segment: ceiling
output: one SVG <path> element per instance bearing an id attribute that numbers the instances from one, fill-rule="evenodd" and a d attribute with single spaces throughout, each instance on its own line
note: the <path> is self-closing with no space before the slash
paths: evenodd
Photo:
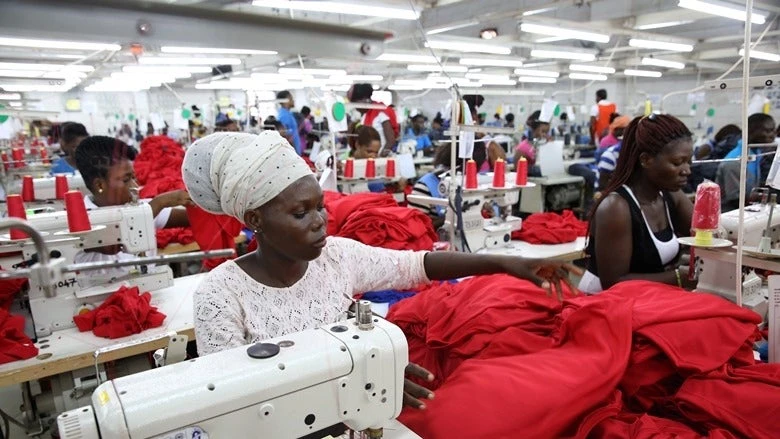
<path id="1" fill-rule="evenodd" d="M 628 73 L 670 76 L 688 75 L 719 76 L 737 61 L 744 40 L 745 22 L 679 7 L 678 0 L 516 0 L 386 0 L 376 1 L 340 0 L 351 5 L 338 8 L 336 12 L 318 12 L 252 5 L 252 1 L 210 0 L 162 0 L 158 1 L 74 0 L 69 2 L 6 0 L 0 6 L 0 41 L 4 38 L 46 39 L 113 44 L 104 48 L 31 48 L 0 44 L 0 87 L 7 92 L 88 90 L 93 91 L 134 91 L 157 87 L 216 89 L 266 89 L 313 87 L 343 91 L 353 82 L 368 82 L 401 90 L 446 88 L 452 80 L 462 87 L 499 88 L 523 88 L 539 81 L 582 81 L 625 77 Z M 765 33 L 755 50 L 780 55 L 780 6 L 766 0 L 754 2 L 754 13 L 764 16 L 764 24 L 752 23 L 753 40 Z M 365 6 L 382 6 L 420 19 L 392 19 L 342 13 L 347 10 L 359 13 Z M 629 46 L 631 39 L 694 46 L 687 52 Z M 207 54 L 201 49 L 188 54 L 161 52 L 171 46 L 232 49 L 239 54 Z M 754 74 L 777 73 L 780 61 L 751 59 Z M 552 28 L 554 36 L 574 30 L 600 42 L 566 39 L 550 42 L 545 28 Z M 744 8 L 744 1 L 702 0 L 727 7 Z M 551 51 L 582 58 L 578 60 L 551 58 Z M 192 60 L 162 60 L 158 58 L 190 57 L 202 62 L 192 67 Z M 259 0 L 255 3 L 284 6 L 284 0 Z M 540 77 L 538 70 L 557 73 L 558 78 Z M 494 32 L 492 40 L 479 38 L 483 30 Z M 72 64 L 66 68 L 44 67 L 39 64 Z M 230 69 L 211 70 L 216 66 L 230 63 Z M 317 68 L 342 70 L 338 72 L 315 72 Z M 309 72 L 283 70 L 302 67 Z M 157 62 L 179 62 L 177 67 Z M 408 61 L 412 54 L 423 62 Z M 230 59 L 203 60 L 204 56 Z"/>

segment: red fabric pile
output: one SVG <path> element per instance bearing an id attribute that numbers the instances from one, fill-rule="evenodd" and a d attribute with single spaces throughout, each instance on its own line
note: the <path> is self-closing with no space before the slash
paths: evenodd
<path id="1" fill-rule="evenodd" d="M 151 136 L 143 140 L 140 145 L 140 152 L 137 156 L 134 162 L 134 168 L 138 182 L 143 186 L 156 180 L 167 177 L 172 175 L 181 180 L 181 166 L 185 153 L 183 148 L 180 144 L 166 136 Z M 169 171 L 176 169 L 173 174 Z"/>
<path id="2" fill-rule="evenodd" d="M 339 236 L 338 234 L 351 215 L 356 215 L 368 209 L 390 207 L 397 207 L 398 205 L 394 198 L 390 194 L 368 193 L 364 193 L 349 195 L 345 195 L 333 192 L 324 192 L 326 210 L 328 214 L 328 219 L 327 234 L 330 236 Z"/>
<path id="3" fill-rule="evenodd" d="M 0 308 L 0 364 L 4 364 L 9 362 L 28 359 L 34 357 L 38 354 L 38 349 L 24 332 L 25 321 L 23 317 L 9 314 L 5 309 Z"/>
<path id="4" fill-rule="evenodd" d="M 129 288 L 122 286 L 97 308 L 73 317 L 74 322 L 81 332 L 92 330 L 96 336 L 113 339 L 139 333 L 147 329 L 161 326 L 166 316 L 158 311 L 156 307 L 150 306 L 151 296 L 148 292 L 140 294 L 137 287 Z"/>
<path id="5" fill-rule="evenodd" d="M 564 210 L 561 216 L 553 212 L 532 214 L 522 222 L 522 229 L 512 233 L 512 239 L 519 240 L 533 244 L 561 244 L 575 241 L 579 237 L 588 235 L 588 223 L 577 219 L 571 210 Z"/>
<path id="6" fill-rule="evenodd" d="M 714 296 L 689 293 L 673 287 L 642 281 L 624 282 L 597 296 L 567 298 L 562 305 L 532 284 L 501 275 L 480 277 L 426 291 L 392 306 L 388 318 L 402 328 L 409 342 L 410 360 L 427 368 L 437 376 L 432 386 L 437 394 L 424 411 L 406 409 L 399 420 L 427 439 L 450 437 L 536 438 L 580 437 L 633 438 L 667 437 L 690 438 L 777 437 L 780 425 L 780 365 L 753 365 L 752 344 L 757 336 L 758 315 Z"/>
<path id="7" fill-rule="evenodd" d="M 197 206 L 187 206 L 187 212 L 190 223 L 194 226 L 190 229 L 195 240 L 197 241 L 201 251 L 225 249 L 236 249 L 235 239 L 240 233 L 243 228 L 242 223 L 232 217 L 225 215 L 215 215 L 205 211 Z M 204 270 L 210 270 L 227 260 L 224 258 L 217 259 L 204 259 L 203 264 Z"/>

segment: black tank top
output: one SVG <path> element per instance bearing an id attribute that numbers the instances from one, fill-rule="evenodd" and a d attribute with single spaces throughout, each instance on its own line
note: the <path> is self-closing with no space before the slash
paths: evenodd
<path id="1" fill-rule="evenodd" d="M 640 208 L 623 186 L 614 191 L 625 199 L 629 206 L 631 219 L 632 239 L 632 249 L 629 272 L 646 274 L 663 272 L 665 268 L 651 235 L 652 231 L 646 225 L 644 217 Z M 591 224 L 587 249 L 588 259 L 588 271 L 598 277 L 599 275 L 596 258 L 596 242 L 594 234 L 595 229 Z M 668 192 L 662 191 L 662 196 L 669 213 L 669 222 L 676 217 L 676 208 L 673 200 Z M 656 238 L 665 241 L 671 238 L 673 234 L 671 222 L 668 228 L 656 234 Z"/>

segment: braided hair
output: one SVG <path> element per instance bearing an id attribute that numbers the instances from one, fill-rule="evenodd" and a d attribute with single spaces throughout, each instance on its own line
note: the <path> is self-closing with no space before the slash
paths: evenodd
<path id="1" fill-rule="evenodd" d="M 110 168 L 115 164 L 125 160 L 133 161 L 136 157 L 137 153 L 135 149 L 118 139 L 106 136 L 91 136 L 83 140 L 76 149 L 75 158 L 77 167 L 83 178 L 85 184 L 91 192 L 93 189 L 95 178 L 101 178 L 106 179 Z"/>
<path id="2" fill-rule="evenodd" d="M 627 183 L 640 167 L 640 157 L 643 152 L 653 156 L 659 155 L 669 143 L 681 140 L 691 140 L 692 134 L 684 123 L 672 116 L 660 114 L 652 114 L 648 116 L 634 118 L 625 130 L 623 138 L 622 145 L 615 169 L 608 185 L 602 192 L 602 196 L 593 206 L 590 215 L 592 219 L 599 205 L 608 195 Z"/>

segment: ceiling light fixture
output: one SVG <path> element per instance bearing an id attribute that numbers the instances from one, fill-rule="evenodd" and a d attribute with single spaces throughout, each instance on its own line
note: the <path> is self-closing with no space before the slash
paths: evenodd
<path id="1" fill-rule="evenodd" d="M 780 55 L 768 52 L 754 50 L 750 50 L 750 57 L 753 58 L 759 59 L 776 62 L 780 62 Z M 740 49 L 738 53 L 740 56 L 744 56 L 744 49 Z"/>
<path id="2" fill-rule="evenodd" d="M 171 73 L 175 74 L 180 73 L 188 73 L 192 74 L 197 73 L 211 73 L 212 71 L 211 67 L 205 66 L 188 66 L 184 65 L 180 66 L 165 66 L 143 65 L 144 66 L 136 65 L 129 65 L 122 68 L 122 72 L 133 73 Z"/>
<path id="3" fill-rule="evenodd" d="M 595 73 L 606 74 L 614 74 L 616 70 L 611 67 L 606 67 L 589 65 L 575 64 L 569 64 L 569 70 L 576 71 Z"/>
<path id="4" fill-rule="evenodd" d="M 88 65 L 72 64 L 74 65 L 56 64 L 21 63 L 5 62 L 0 62 L 0 69 L 15 70 L 25 70 L 48 71 L 67 71 L 84 72 L 89 73 L 94 71 L 94 67 Z"/>
<path id="5" fill-rule="evenodd" d="M 490 85 L 509 86 L 513 86 L 517 84 L 517 81 L 509 79 L 482 79 L 477 82 L 482 85 Z"/>
<path id="6" fill-rule="evenodd" d="M 161 46 L 161 53 L 192 54 L 213 54 L 236 55 L 275 55 L 279 53 L 276 51 L 242 49 L 222 48 L 211 48 L 193 47 L 171 46 Z"/>
<path id="7" fill-rule="evenodd" d="M 459 62 L 461 65 L 476 66 L 485 66 L 508 67 L 522 67 L 523 63 L 521 59 L 505 59 L 483 58 L 460 58 Z"/>
<path id="8" fill-rule="evenodd" d="M 138 59 L 139 64 L 146 65 L 209 65 L 213 66 L 222 65 L 241 65 L 241 60 L 237 58 L 221 57 L 159 57 L 143 56 Z"/>
<path id="9" fill-rule="evenodd" d="M 70 79 L 79 80 L 86 76 L 87 73 L 75 71 L 51 71 L 29 70 L 10 70 L 0 69 L 0 77 L 31 78 L 62 79 Z"/>
<path id="10" fill-rule="evenodd" d="M 527 83 L 544 83 L 553 84 L 558 82 L 556 78 L 547 77 L 525 76 L 519 76 L 517 79 L 518 82 Z"/>
<path id="11" fill-rule="evenodd" d="M 553 78 L 558 78 L 560 75 L 560 73 L 555 71 L 538 70 L 528 69 L 515 69 L 513 74 L 524 76 L 548 77 Z"/>
<path id="12" fill-rule="evenodd" d="M 448 32 L 448 31 L 460 29 L 472 26 L 480 23 L 476 20 L 469 20 L 464 22 L 451 24 L 434 28 L 426 31 L 426 35 L 431 35 Z"/>
<path id="13" fill-rule="evenodd" d="M 290 1 L 280 0 L 253 0 L 252 5 L 258 7 L 280 9 L 341 14 L 366 16 L 392 19 L 411 20 L 415 20 L 419 17 L 419 13 L 408 8 L 396 8 L 367 5 L 356 3 L 348 3 L 332 1 L 306 1 L 294 0 Z"/>
<path id="14" fill-rule="evenodd" d="M 629 39 L 629 46 L 646 49 L 652 49 L 685 52 L 689 52 L 693 51 L 694 46 L 689 44 L 674 43 L 661 41 L 637 39 Z"/>
<path id="15" fill-rule="evenodd" d="M 689 9 L 708 14 L 710 14 L 741 21 L 746 21 L 746 12 L 744 8 L 733 7 L 720 3 L 707 2 L 699 0 L 679 0 L 678 6 L 684 8 Z M 766 20 L 766 16 L 756 12 L 751 13 L 751 23 L 756 24 L 764 24 Z"/>
<path id="16" fill-rule="evenodd" d="M 522 23 L 520 27 L 521 31 L 529 33 L 553 36 L 554 37 L 591 41 L 601 43 L 608 43 L 610 39 L 610 35 L 591 32 L 580 31 L 578 30 L 563 28 L 556 26 L 550 26 L 531 23 Z"/>
<path id="17" fill-rule="evenodd" d="M 463 76 L 468 79 L 485 80 L 503 80 L 505 81 L 510 79 L 508 74 L 506 75 L 497 74 L 475 73 L 467 73 Z"/>
<path id="18" fill-rule="evenodd" d="M 582 61 L 594 61 L 596 58 L 595 54 L 554 50 L 541 50 L 535 49 L 531 51 L 531 56 L 537 58 L 543 58 L 566 59 Z"/>
<path id="19" fill-rule="evenodd" d="M 643 25 L 635 26 L 634 29 L 639 30 L 647 30 L 678 26 L 681 25 L 689 24 L 694 22 L 694 20 L 681 20 L 677 21 L 673 21 L 654 23 L 647 24 Z"/>
<path id="20" fill-rule="evenodd" d="M 312 75 L 322 75 L 326 76 L 343 75 L 347 74 L 346 70 L 340 69 L 333 69 L 311 68 L 279 68 L 277 73 L 284 74 L 290 74 L 297 75 L 295 74 Z"/>
<path id="21" fill-rule="evenodd" d="M 489 29 L 484 29 L 480 31 L 480 35 L 479 33 L 481 39 L 490 40 L 495 38 L 498 37 L 498 33 L 497 29 L 493 28 L 487 28 Z"/>
<path id="22" fill-rule="evenodd" d="M 469 42 L 452 40 L 430 40 L 424 44 L 427 47 L 435 49 L 453 51 L 465 52 L 469 53 L 473 52 L 478 53 L 487 53 L 501 55 L 507 55 L 511 54 L 511 48 L 494 44 Z"/>
<path id="23" fill-rule="evenodd" d="M 641 61 L 642 66 L 643 65 L 661 67 L 676 69 L 684 69 L 686 65 L 682 62 L 679 62 L 659 59 L 650 57 L 643 57 Z"/>
<path id="24" fill-rule="evenodd" d="M 18 38 L 0 37 L 0 46 L 25 47 L 34 48 L 55 49 L 78 50 L 88 50 L 97 51 L 102 50 L 117 51 L 121 49 L 121 45 L 115 44 L 95 43 L 52 40 L 24 39 Z"/>
<path id="25" fill-rule="evenodd" d="M 552 11 L 557 9 L 559 7 L 555 6 L 553 7 L 549 7 L 543 8 L 527 11 L 522 14 L 524 16 L 530 16 Z"/>
<path id="26" fill-rule="evenodd" d="M 435 65 L 413 64 L 407 66 L 407 70 L 411 71 L 420 72 L 437 72 L 460 73 L 464 73 L 468 71 L 468 69 L 466 66 L 454 65 L 447 65 L 443 66 Z"/>
<path id="27" fill-rule="evenodd" d="M 571 73 L 568 75 L 569 79 L 576 80 L 602 81 L 606 81 L 608 78 L 607 76 L 602 74 L 582 73 Z"/>
<path id="28" fill-rule="evenodd" d="M 402 63 L 438 63 L 439 61 L 437 58 L 431 55 L 427 55 L 400 53 L 395 53 L 385 52 L 375 59 L 379 61 Z"/>
<path id="29" fill-rule="evenodd" d="M 21 99 L 21 94 L 17 93 L 0 93 L 0 100 L 17 100 Z"/>
<path id="30" fill-rule="evenodd" d="M 658 78 L 662 77 L 662 72 L 644 70 L 632 69 L 626 69 L 623 73 L 627 76 L 636 76 L 643 77 Z"/>

